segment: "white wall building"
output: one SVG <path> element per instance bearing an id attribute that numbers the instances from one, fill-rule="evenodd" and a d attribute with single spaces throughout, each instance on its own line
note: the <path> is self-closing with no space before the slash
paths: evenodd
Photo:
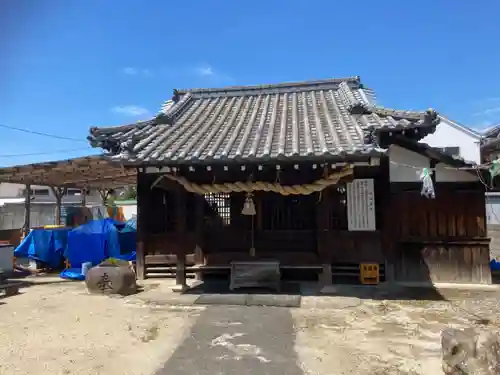
<path id="1" fill-rule="evenodd" d="M 24 224 L 24 201 L 25 185 L 21 184 L 7 183 L 0 183 L 0 230 L 5 229 L 20 229 Z M 31 209 L 30 222 L 33 227 L 55 224 L 56 218 L 56 198 L 51 189 L 46 186 L 37 186 L 33 185 L 31 188 Z M 80 189 L 74 189 L 68 188 L 62 200 L 62 211 L 64 216 L 65 206 L 77 206 L 82 204 L 82 193 Z M 101 213 L 102 200 L 100 194 L 96 191 L 89 191 L 86 198 L 86 206 L 97 209 Z"/>
<path id="2" fill-rule="evenodd" d="M 32 203 L 56 203 L 56 198 L 51 189 L 46 186 L 39 186 L 33 185 L 31 188 Z M 25 185 L 10 183 L 0 183 L 0 199 L 5 198 L 15 198 L 24 197 Z M 71 204 L 81 203 L 82 199 L 82 193 L 81 189 L 68 188 L 64 194 L 62 203 Z M 101 199 L 100 194 L 94 190 L 87 193 L 86 200 L 88 204 L 101 204 Z"/>
<path id="3" fill-rule="evenodd" d="M 480 148 L 481 133 L 442 116 L 440 116 L 441 122 L 437 127 L 435 132 L 423 138 L 421 142 L 429 145 L 433 147 L 445 148 L 448 153 L 461 157 L 465 160 L 474 162 L 480 164 L 481 159 Z"/>

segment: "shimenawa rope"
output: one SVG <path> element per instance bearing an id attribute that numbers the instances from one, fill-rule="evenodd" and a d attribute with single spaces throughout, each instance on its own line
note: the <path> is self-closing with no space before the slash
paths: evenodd
<path id="1" fill-rule="evenodd" d="M 243 192 L 250 193 L 256 191 L 274 192 L 283 195 L 307 195 L 324 190 L 326 187 L 337 184 L 341 178 L 348 176 L 353 174 L 353 166 L 348 166 L 340 171 L 331 174 L 324 178 L 317 180 L 310 184 L 294 185 L 282 185 L 278 183 L 272 183 L 259 181 L 255 182 L 242 182 L 215 184 L 198 184 L 189 182 L 186 178 L 172 175 L 166 175 L 165 177 L 181 184 L 187 191 L 201 195 L 213 193 L 222 193 Z"/>

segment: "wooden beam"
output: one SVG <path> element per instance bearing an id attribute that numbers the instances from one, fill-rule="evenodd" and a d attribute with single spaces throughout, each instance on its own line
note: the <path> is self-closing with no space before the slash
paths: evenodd
<path id="1" fill-rule="evenodd" d="M 27 184 L 26 186 L 25 184 L 25 191 L 24 195 L 25 199 L 25 210 L 24 229 L 24 235 L 26 236 L 29 234 L 31 225 L 30 221 L 31 209 L 31 185 Z"/>
<path id="2" fill-rule="evenodd" d="M 62 200 L 63 195 L 66 189 L 62 187 L 50 187 L 50 188 L 55 196 L 56 200 L 56 225 L 62 225 L 62 216 L 61 212 Z"/>
<path id="3" fill-rule="evenodd" d="M 176 217 L 176 233 L 178 240 L 176 270 L 176 285 L 183 290 L 186 286 L 186 248 L 185 250 L 186 243 L 185 239 L 186 235 L 186 198 L 187 192 L 184 188 L 179 186 L 179 188 L 175 192 L 178 196 L 175 213 Z"/>
<path id="4" fill-rule="evenodd" d="M 83 187 L 85 188 L 81 189 L 81 204 L 84 208 L 86 206 L 87 196 L 88 191 L 87 187 Z"/>
<path id="5" fill-rule="evenodd" d="M 46 178 L 40 179 L 25 179 L 13 178 L 5 179 L 0 177 L 0 181 L 3 182 L 15 183 L 24 184 L 29 183 L 29 184 L 45 186 L 62 186 L 72 188 L 82 188 L 86 186 L 89 188 L 105 188 L 120 187 L 135 184 L 136 179 L 134 174 L 127 176 L 122 176 L 118 178 L 114 177 L 103 179 L 99 179 L 91 181 L 87 180 L 77 181 L 73 181 L 62 183 L 59 181 Z"/>
<path id="6" fill-rule="evenodd" d="M 57 181 L 60 185 L 72 183 L 80 183 L 92 181 L 102 181 L 126 178 L 135 177 L 135 173 L 124 173 L 120 171 L 114 174 L 110 174 L 108 170 L 102 173 L 95 171 L 91 173 L 87 173 L 80 171 L 76 171 L 71 173 L 67 173 L 55 174 L 48 172 L 40 174 L 28 174 L 24 175 L 20 174 L 0 177 L 0 180 L 12 180 L 23 181 L 27 183 L 31 183 L 38 184 L 42 181 L 47 180 Z"/>
<path id="7" fill-rule="evenodd" d="M 137 278 L 141 280 L 145 279 L 145 264 L 146 244 L 144 240 L 145 238 L 145 217 L 146 211 L 144 210 L 146 202 L 150 193 L 148 184 L 143 173 L 137 173 L 137 195 L 136 202 L 137 206 L 136 237 L 137 241 L 136 256 L 136 268 Z"/>

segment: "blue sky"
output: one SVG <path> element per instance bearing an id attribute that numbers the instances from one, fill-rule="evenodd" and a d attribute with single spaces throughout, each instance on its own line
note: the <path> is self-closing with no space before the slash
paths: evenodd
<path id="1" fill-rule="evenodd" d="M 253 84 L 360 75 L 364 84 L 375 89 L 380 105 L 403 109 L 424 109 L 432 107 L 448 117 L 473 127 L 483 127 L 500 121 L 500 22 L 500 0 L 430 0 L 410 1 L 394 0 L 320 1 L 276 0 L 232 1 L 226 0 L 194 1 L 126 0 L 1 0 L 0 8 L 0 124 L 82 140 L 76 141 L 48 138 L 0 128 L 0 166 L 81 156 L 96 151 L 88 148 L 85 140 L 90 126 L 109 126 L 130 123 L 157 113 L 162 103 L 171 97 L 173 88 L 210 87 L 238 84 Z M 49 153 L 20 157 L 11 155 Z"/>

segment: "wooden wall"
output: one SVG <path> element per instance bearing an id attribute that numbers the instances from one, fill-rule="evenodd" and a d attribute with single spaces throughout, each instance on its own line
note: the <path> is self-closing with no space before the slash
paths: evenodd
<path id="1" fill-rule="evenodd" d="M 226 265 L 232 260 L 267 259 L 278 259 L 283 265 L 296 266 L 347 263 L 375 262 L 384 263 L 385 258 L 382 249 L 380 228 L 373 232 L 349 232 L 347 226 L 346 190 L 334 186 L 308 196 L 291 196 L 285 197 L 272 193 L 256 192 L 253 197 L 257 214 L 254 218 L 254 238 L 255 256 L 251 255 L 251 218 L 241 214 L 245 199 L 244 193 L 214 195 L 206 199 L 186 192 L 176 184 L 158 185 L 154 188 L 145 188 L 141 202 L 139 223 L 145 230 L 140 230 L 145 249 L 144 260 L 146 265 L 174 265 L 178 253 L 184 250 L 187 256 L 187 264 L 200 263 L 211 265 Z M 356 178 L 375 178 L 377 221 L 382 217 L 384 199 L 381 194 L 386 191 L 387 179 L 384 168 L 363 167 L 355 170 Z M 155 175 L 141 175 L 143 183 L 152 185 Z M 216 200 L 219 204 L 217 215 L 210 206 Z M 180 233 L 177 226 L 180 221 L 184 221 L 184 232 Z M 185 207 L 180 204 L 185 201 Z"/>
<path id="2" fill-rule="evenodd" d="M 393 265 L 394 279 L 398 281 L 415 282 L 451 282 L 474 283 L 491 283 L 491 277 L 489 269 L 489 240 L 486 233 L 484 190 L 479 183 L 437 183 L 435 187 L 436 191 L 436 199 L 429 199 L 421 196 L 420 192 L 421 184 L 391 184 L 390 207 L 387 211 L 385 235 L 392 239 L 386 242 L 388 262 Z"/>
<path id="3" fill-rule="evenodd" d="M 389 183 L 389 164 L 384 160 L 378 168 L 356 169 L 356 178 L 375 178 L 376 231 L 370 232 L 348 232 L 347 227 L 347 213 L 342 194 L 335 186 L 309 197 L 315 209 L 307 214 L 311 225 L 298 221 L 284 225 L 287 219 L 282 215 L 273 222 L 268 220 L 269 213 L 263 205 L 270 195 L 254 194 L 257 215 L 254 221 L 256 258 L 271 258 L 280 260 L 284 265 L 310 265 L 375 262 L 388 264 L 387 279 L 406 282 L 449 282 L 490 283 L 489 260 L 489 240 L 486 235 L 484 190 L 482 184 L 475 182 L 451 183 L 435 183 L 436 199 L 427 199 L 420 195 L 421 183 L 409 182 Z M 155 175 L 144 176 L 138 191 L 138 242 L 138 259 L 143 251 L 143 262 L 147 265 L 174 265 L 179 253 L 186 257 L 186 264 L 222 265 L 234 260 L 252 259 L 250 252 L 251 243 L 250 218 L 240 215 L 245 196 L 234 196 L 223 210 L 231 221 L 212 214 L 213 210 L 203 197 L 191 195 L 175 184 L 151 189 Z"/>

